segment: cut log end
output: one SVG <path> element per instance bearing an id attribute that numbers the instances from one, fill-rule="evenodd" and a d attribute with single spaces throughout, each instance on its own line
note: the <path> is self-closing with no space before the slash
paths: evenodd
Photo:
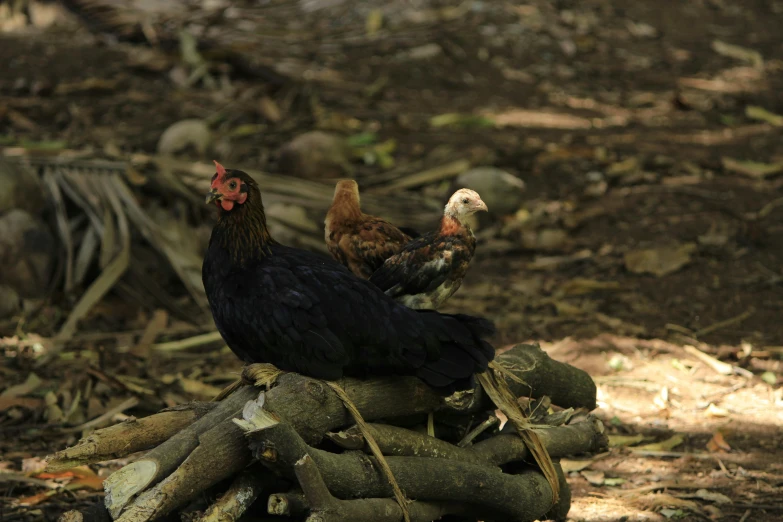
<path id="1" fill-rule="evenodd" d="M 113 519 L 117 519 L 123 509 L 133 497 L 150 485 L 158 470 L 158 465 L 155 461 L 143 459 L 127 465 L 109 476 L 104 482 L 104 489 L 106 493 L 104 500 L 105 504 Z"/>
<path id="2" fill-rule="evenodd" d="M 307 515 L 310 511 L 309 503 L 303 493 L 297 492 L 289 492 L 287 493 L 278 493 L 270 495 L 268 499 L 267 508 L 268 514 L 276 515 L 298 517 Z"/>

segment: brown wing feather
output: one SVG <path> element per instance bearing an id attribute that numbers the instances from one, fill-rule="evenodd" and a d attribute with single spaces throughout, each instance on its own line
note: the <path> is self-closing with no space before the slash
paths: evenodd
<path id="1" fill-rule="evenodd" d="M 359 223 L 347 224 L 331 223 L 330 232 L 327 238 L 327 245 L 334 258 L 350 269 L 357 276 L 367 279 L 382 265 L 385 260 L 399 252 L 412 238 L 387 221 L 371 216 L 365 216 Z"/>

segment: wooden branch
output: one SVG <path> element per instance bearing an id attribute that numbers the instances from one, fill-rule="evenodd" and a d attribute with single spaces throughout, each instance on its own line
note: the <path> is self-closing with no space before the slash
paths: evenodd
<path id="1" fill-rule="evenodd" d="M 543 475 L 536 471 L 515 475 L 505 474 L 495 467 L 484 464 L 467 463 L 454 460 L 423 457 L 387 457 L 389 466 L 404 492 L 411 498 L 420 498 L 438 502 L 457 502 L 469 504 L 485 513 L 499 513 L 523 522 L 539 519 L 552 507 L 552 491 Z M 394 493 L 384 475 L 378 472 L 373 461 L 362 453 L 352 452 L 334 454 L 308 446 L 291 425 L 276 420 L 274 414 L 259 408 L 252 412 L 260 418 L 246 415 L 244 421 L 236 421 L 246 430 L 254 456 L 266 465 L 284 476 L 291 477 L 294 464 L 308 454 L 315 461 L 329 490 L 338 498 L 389 498 Z"/>
<path id="2" fill-rule="evenodd" d="M 461 414 L 495 408 L 478 386 L 445 399 L 415 377 L 395 377 L 393 378 L 361 380 L 355 379 L 344 379 L 339 382 L 366 421 L 432 412 L 436 410 Z M 537 398 L 548 394 L 554 402 L 563 407 L 583 407 L 595 409 L 596 386 L 587 373 L 569 365 L 555 361 L 536 345 L 518 345 L 497 358 L 498 363 L 503 365 L 527 385 L 508 379 L 509 388 L 518 396 L 531 396 Z M 279 377 L 276 386 L 266 393 L 266 408 L 275 412 L 290 423 L 308 444 L 319 444 L 326 432 L 351 424 L 352 418 L 340 399 L 322 382 L 289 372 Z M 580 394 L 563 391 L 572 388 L 579 389 Z M 538 371 L 545 373 L 546 378 L 536 377 Z"/>
<path id="3" fill-rule="evenodd" d="M 586 408 L 589 412 L 596 408 L 596 385 L 590 376 L 584 371 L 568 364 L 557 361 L 551 358 L 537 345 L 520 344 L 496 358 L 496 362 L 503 366 L 526 383 L 526 386 L 512 380 L 507 379 L 509 386 L 514 394 L 519 397 L 526 396 L 537 398 L 544 396 L 550 397 L 552 403 L 564 408 Z"/>
<path id="4" fill-rule="evenodd" d="M 400 506 L 393 499 L 378 498 L 351 500 L 339 500 L 331 495 L 315 463 L 309 455 L 306 455 L 294 465 L 294 471 L 308 501 L 310 508 L 310 513 L 305 522 L 399 522 L 403 515 Z M 464 514 L 467 510 L 464 505 L 456 503 L 411 502 L 408 506 L 411 520 L 415 522 L 429 522 L 450 514 Z"/>
<path id="5" fill-rule="evenodd" d="M 82 465 L 124 457 L 133 453 L 152 448 L 168 439 L 200 418 L 214 407 L 214 403 L 193 402 L 140 419 L 131 418 L 121 423 L 95 431 L 72 447 L 65 449 L 47 457 L 47 472 L 56 472 Z"/>
<path id="6" fill-rule="evenodd" d="M 229 421 L 227 425 L 234 426 L 229 420 L 238 415 L 245 403 L 258 395 L 258 391 L 252 387 L 246 387 L 239 390 L 215 406 L 211 411 L 146 454 L 143 458 L 122 468 L 108 477 L 104 483 L 106 493 L 105 504 L 115 520 L 133 496 L 166 477 L 176 469 L 200 444 L 200 437 L 208 431 Z"/>
<path id="7" fill-rule="evenodd" d="M 463 448 L 429 436 L 402 428 L 381 424 L 369 424 L 370 429 L 384 455 L 397 456 L 447 458 L 473 463 L 499 465 L 530 458 L 529 450 L 522 440 L 515 434 L 502 433 L 480 442 L 470 447 Z M 609 446 L 602 421 L 591 415 L 587 419 L 566 426 L 534 429 L 552 458 L 558 458 L 581 453 L 602 451 Z M 347 430 L 328 434 L 328 438 L 344 449 L 354 450 L 360 449 L 369 454 L 357 426 L 353 426 Z"/>
<path id="8" fill-rule="evenodd" d="M 273 483 L 274 479 L 262 466 L 254 465 L 241 472 L 233 482 L 229 489 L 200 516 L 195 518 L 195 522 L 228 522 L 238 520 L 256 500 L 265 488 L 269 487 Z"/>
<path id="9" fill-rule="evenodd" d="M 553 458 L 560 458 L 576 454 L 588 452 L 600 452 L 608 448 L 608 441 L 603 424 L 598 418 L 591 416 L 587 420 L 570 425 L 545 429 L 533 429 L 539 436 L 543 445 Z M 503 433 L 475 444 L 472 449 L 491 463 L 499 465 L 510 462 L 529 459 L 528 449 L 517 435 L 510 433 Z"/>
<path id="10" fill-rule="evenodd" d="M 251 460 L 251 455 L 244 439 L 244 432 L 233 422 L 232 415 L 198 437 L 198 445 L 175 471 L 154 487 L 141 493 L 135 501 L 127 507 L 119 518 L 115 517 L 116 522 L 144 522 L 158 518 L 183 505 L 208 488 L 242 470 Z M 239 390 L 236 394 L 241 394 L 243 390 Z"/>

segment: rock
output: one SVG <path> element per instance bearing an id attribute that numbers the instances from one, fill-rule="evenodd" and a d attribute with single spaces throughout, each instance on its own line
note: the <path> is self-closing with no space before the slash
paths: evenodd
<path id="1" fill-rule="evenodd" d="M 278 162 L 279 170 L 283 173 L 299 177 L 311 179 L 320 179 L 341 177 L 351 173 L 353 169 L 350 163 L 350 148 L 345 139 L 336 135 L 320 131 L 312 131 L 299 135 L 279 149 Z"/>
<path id="2" fill-rule="evenodd" d="M 0 266 L 4 267 L 0 272 L 0 284 L 10 285 L 21 297 L 43 297 L 47 291 L 56 254 L 55 240 L 49 229 L 44 223 L 23 210 L 15 209 L 0 217 Z"/>
<path id="3" fill-rule="evenodd" d="M 157 146 L 159 154 L 175 154 L 191 148 L 200 156 L 204 156 L 209 148 L 212 140 L 211 133 L 208 126 L 204 121 L 197 119 L 186 119 L 175 123 L 170 126 L 162 133 Z"/>
<path id="4" fill-rule="evenodd" d="M 479 193 L 482 199 L 487 205 L 490 214 L 498 216 L 511 214 L 516 212 L 523 202 L 525 185 L 523 181 L 507 172 L 493 167 L 478 167 L 469 170 L 457 177 L 455 181 L 456 188 L 469 188 Z"/>
<path id="5" fill-rule="evenodd" d="M 43 188 L 36 175 L 30 169 L 14 164 L 0 156 L 0 187 L 4 187 L 0 191 L 0 216 L 13 209 L 21 209 L 36 214 L 40 213 L 45 207 Z"/>
<path id="6" fill-rule="evenodd" d="M 0 319 L 8 317 L 18 312 L 21 308 L 21 299 L 18 293 L 14 289 L 7 285 L 0 285 Z"/>

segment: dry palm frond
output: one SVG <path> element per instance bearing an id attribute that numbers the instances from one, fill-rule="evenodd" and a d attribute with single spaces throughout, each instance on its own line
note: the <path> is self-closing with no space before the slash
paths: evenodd
<path id="1" fill-rule="evenodd" d="M 335 382 L 325 381 L 340 398 L 353 417 L 360 431 L 377 462 L 390 484 L 394 493 L 394 496 L 401 509 L 405 522 L 410 522 L 410 516 L 408 506 L 408 501 L 398 484 L 386 460 L 372 434 L 370 428 L 364 420 L 357 408 L 342 387 Z"/>
<path id="2" fill-rule="evenodd" d="M 482 387 L 493 402 L 503 413 L 514 426 L 536 461 L 550 485 L 553 495 L 553 505 L 558 502 L 560 486 L 559 479 L 552 460 L 537 433 L 531 430 L 533 426 L 527 418 L 504 378 L 495 375 L 496 368 L 492 367 L 487 371 L 476 375 Z"/>
<path id="3" fill-rule="evenodd" d="M 277 381 L 278 377 L 285 373 L 284 371 L 279 369 L 272 364 L 264 363 L 255 363 L 247 366 L 243 369 L 241 380 L 246 383 L 250 383 L 257 387 L 265 386 L 268 390 Z"/>

